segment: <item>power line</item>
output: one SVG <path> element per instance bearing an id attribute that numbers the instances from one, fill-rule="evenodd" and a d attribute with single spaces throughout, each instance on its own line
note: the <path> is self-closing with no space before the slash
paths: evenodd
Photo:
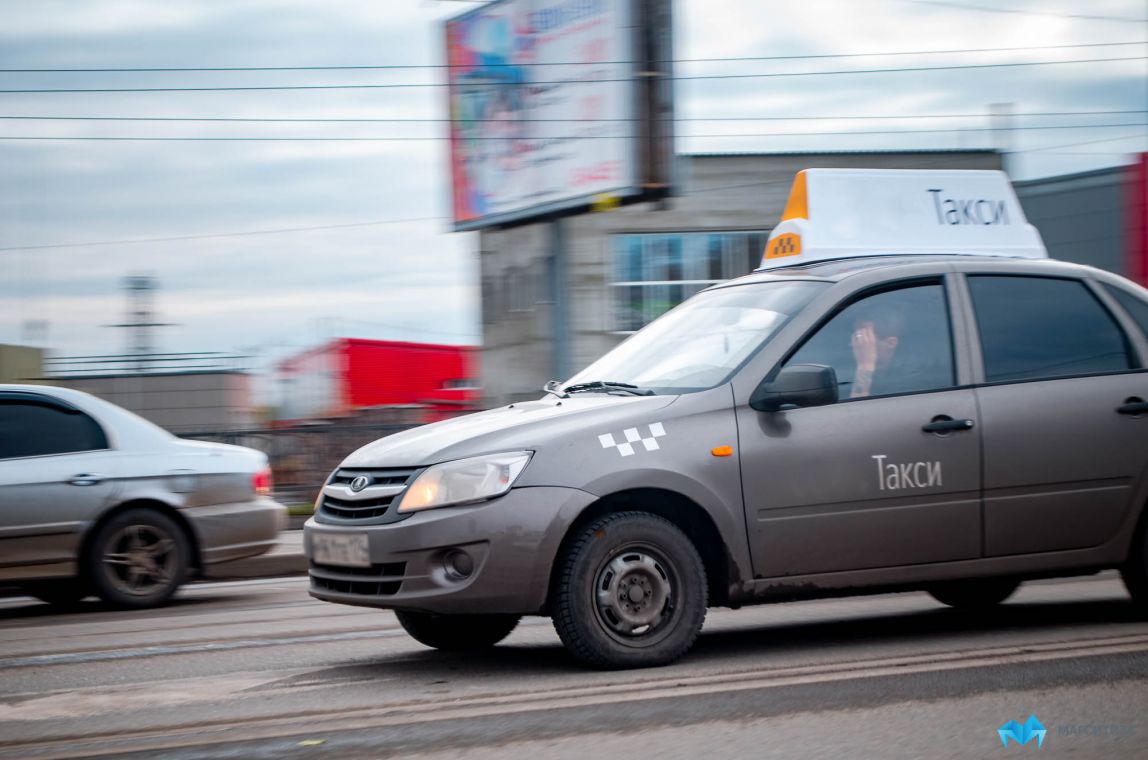
<path id="1" fill-rule="evenodd" d="M 0 120 L 43 121 L 173 122 L 242 123 L 453 123 L 451 119 L 442 117 L 424 118 L 357 118 L 353 117 L 315 118 L 271 117 L 162 117 L 140 116 L 46 116 L 0 115 Z M 914 120 L 929 119 L 986 118 L 986 113 L 967 113 L 963 114 L 877 115 L 843 115 L 678 117 L 661 121 L 674 123 L 711 122 L 882 120 Z M 501 118 L 486 118 L 467 120 L 472 123 L 627 123 L 644 121 L 639 118 L 527 118 L 523 119 Z M 1012 117 L 1132 115 L 1148 113 L 1148 109 L 1127 110 L 1062 111 L 1011 113 Z"/>
<path id="2" fill-rule="evenodd" d="M 686 81 L 751 79 L 814 76 L 928 72 L 933 71 L 978 70 L 1042 66 L 1147 60 L 1144 56 L 1097 58 L 1054 61 L 1042 61 L 871 69 L 844 69 L 840 70 L 743 74 L 701 75 L 672 76 L 662 77 L 659 81 Z M 0 94 L 147 93 L 162 92 L 238 92 L 261 91 L 328 90 L 441 88 L 450 87 L 448 83 L 423 82 L 416 83 L 252 86 L 191 87 L 97 88 L 66 88 L 2 89 Z M 635 81 L 630 77 L 600 79 L 574 79 L 528 82 L 530 86 L 596 83 L 622 83 Z"/>
<path id="3" fill-rule="evenodd" d="M 429 221 L 450 221 L 450 217 L 423 217 L 417 218 L 384 220 L 287 228 L 278 228 L 233 232 L 213 233 L 155 238 L 140 238 L 22 246 L 0 247 L 0 251 L 48 250 L 100 246 L 143 244 L 162 242 L 187 241 L 208 239 L 294 233 Z M 689 191 L 689 195 L 712 192 L 767 186 L 791 184 L 790 178 L 693 189 Z M 1023 150 L 1015 152 L 1029 152 L 1087 145 L 1135 138 L 1140 135 L 1124 136 L 1077 142 Z M 948 158 L 921 165 L 936 166 L 957 163 L 960 159 Z"/>
<path id="4" fill-rule="evenodd" d="M 450 141 L 453 137 L 440 135 L 360 137 L 353 136 L 281 137 L 257 136 L 48 136 L 12 135 L 0 137 L 0 141 L 53 141 L 168 142 L 409 142 Z M 994 127 L 957 127 L 955 128 L 882 130 L 726 133 L 690 134 L 677 135 L 676 139 L 791 137 L 843 137 L 881 135 L 998 132 Z M 1033 130 L 1096 129 L 1137 127 L 1146 126 L 1144 122 L 1114 124 L 1056 125 L 1036 125 L 1012 127 L 1010 131 Z M 535 142 L 585 140 L 623 140 L 640 139 L 636 134 L 608 135 L 591 134 L 587 135 L 572 135 L 536 136 L 523 139 Z M 467 137 L 467 141 L 505 141 L 510 138 L 500 136 Z"/>
<path id="5" fill-rule="evenodd" d="M 1056 145 L 1039 147 L 1013 151 L 1017 153 L 1035 152 L 1087 145 L 1139 138 L 1143 136 L 1139 134 L 1130 134 L 1128 135 L 1062 144 Z"/>
<path id="6" fill-rule="evenodd" d="M 444 221 L 446 217 L 421 217 L 415 218 L 395 219 L 336 224 L 230 232 L 146 238 L 94 241 L 23 246 L 0 247 L 0 251 L 17 251 L 72 248 L 119 245 L 145 244 L 218 238 L 240 237 L 354 228 L 432 221 Z"/>
<path id="7" fill-rule="evenodd" d="M 1068 13 L 1049 11 L 1014 8 L 984 6 L 945 0 L 901 0 L 913 4 L 946 7 L 983 12 L 1043 16 L 1057 18 L 1067 18 L 1089 20 L 1141 23 L 1148 23 L 1148 18 L 1139 18 Z"/>
<path id="8" fill-rule="evenodd" d="M 408 326 L 392 323 L 338 316 L 334 316 L 329 318 L 336 322 L 351 323 L 376 327 L 381 327 L 396 330 L 418 332 L 428 334 L 447 335 L 461 337 L 481 337 L 481 333 L 435 330 L 437 329 Z"/>
<path id="9" fill-rule="evenodd" d="M 691 188 L 685 193 L 686 197 L 713 192 L 773 186 L 788 186 L 792 184 L 792 178 L 786 178 L 757 181 L 753 182 L 711 187 Z M 931 168 L 965 163 L 965 159 L 957 157 L 949 157 L 925 162 L 916 162 L 912 165 L 913 169 Z M 771 229 L 773 224 L 768 225 Z"/>
<path id="10" fill-rule="evenodd" d="M 436 70 L 473 67 L 455 64 L 382 64 L 376 65 L 247 66 L 221 67 L 135 67 L 113 68 L 20 68 L 0 69 L 0 73 L 152 73 L 219 72 L 296 71 L 414 70 Z M 868 57 L 991 53 L 1124 46 L 1146 44 L 1142 41 L 1089 43 L 1018 47 L 876 52 L 857 53 L 687 58 L 661 60 L 653 63 L 709 63 L 802 60 L 846 59 Z M 529 68 L 549 66 L 614 65 L 634 65 L 634 60 L 539 62 L 525 64 L 493 64 L 483 68 Z"/>

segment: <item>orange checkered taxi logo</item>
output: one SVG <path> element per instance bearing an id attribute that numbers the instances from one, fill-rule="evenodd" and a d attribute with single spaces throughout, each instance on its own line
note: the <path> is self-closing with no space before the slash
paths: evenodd
<path id="1" fill-rule="evenodd" d="M 794 233 L 786 233 L 778 236 L 770 241 L 766 251 L 765 258 L 768 259 L 799 255 L 801 252 L 801 239 L 799 235 Z"/>

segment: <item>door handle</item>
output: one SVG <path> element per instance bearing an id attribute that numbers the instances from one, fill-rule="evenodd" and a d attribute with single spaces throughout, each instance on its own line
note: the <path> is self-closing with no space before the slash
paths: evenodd
<path id="1" fill-rule="evenodd" d="M 946 433 L 950 432 L 971 430 L 975 425 L 974 421 L 970 419 L 953 419 L 943 414 L 933 418 L 930 423 L 924 425 L 922 429 L 924 432 L 939 433 Z"/>
<path id="2" fill-rule="evenodd" d="M 1131 397 L 1126 399 L 1124 403 L 1116 408 L 1116 411 L 1121 414 L 1132 415 L 1136 416 L 1148 412 L 1148 403 L 1138 397 Z"/>
<path id="3" fill-rule="evenodd" d="M 68 484 L 76 486 L 91 486 L 98 485 L 104 481 L 105 476 L 93 473 L 81 473 L 74 476 L 67 481 Z"/>

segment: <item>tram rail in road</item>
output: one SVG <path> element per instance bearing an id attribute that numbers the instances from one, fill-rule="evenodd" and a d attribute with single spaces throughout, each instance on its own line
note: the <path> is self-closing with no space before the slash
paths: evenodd
<path id="1" fill-rule="evenodd" d="M 759 720 L 875 704 L 927 704 L 933 700 L 994 691 L 1025 691 L 1018 699 L 1039 708 L 1045 689 L 1070 684 L 1121 682 L 1139 689 L 1148 672 L 1148 624 L 1134 619 L 1117 580 L 1107 577 L 1028 585 L 1000 617 L 973 624 L 915 594 L 768 606 L 736 614 L 713 610 L 697 654 L 672 667 L 648 671 L 603 673 L 583 670 L 564 657 L 547 619 L 530 618 L 502 649 L 475 659 L 433 652 L 408 640 L 387 613 L 350 610 L 332 619 L 319 604 L 300 600 L 303 579 L 206 585 L 189 590 L 187 603 L 147 614 L 91 611 L 84 614 L 43 615 L 44 608 L 9 599 L 0 604 L 0 652 L 0 671 L 6 674 L 0 687 L 0 759 L 150 756 L 170 758 L 281 757 L 304 739 L 323 736 L 332 757 L 376 757 L 434 748 L 500 746 L 503 741 L 550 736 L 559 743 L 596 731 L 624 733 L 635 725 L 678 728 L 714 720 Z M 45 643 L 59 643 L 63 651 L 47 652 Z"/>
<path id="2" fill-rule="evenodd" d="M 777 668 L 764 667 L 713 676 L 647 678 L 629 686 L 615 684 L 556 692 L 546 689 L 510 694 L 495 694 L 443 704 L 436 698 L 355 710 L 313 710 L 284 717 L 223 721 L 132 733 L 90 734 L 4 746 L 0 758 L 35 758 L 51 760 L 81 756 L 97 757 L 122 754 L 126 751 L 157 751 L 314 734 L 313 720 L 321 718 L 324 733 L 471 719 L 661 699 L 682 699 L 722 693 L 951 670 L 1027 664 L 1060 659 L 1148 652 L 1148 634 L 957 652 L 947 656 L 935 654 L 900 658 L 878 658 L 805 667 Z M 273 696 L 274 690 L 264 690 L 263 696 Z"/>

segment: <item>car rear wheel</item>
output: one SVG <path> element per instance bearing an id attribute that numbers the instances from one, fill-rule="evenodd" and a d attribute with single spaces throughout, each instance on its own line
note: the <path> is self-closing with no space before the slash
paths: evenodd
<path id="1" fill-rule="evenodd" d="M 707 608 L 707 584 L 703 562 L 691 541 L 677 526 L 658 516 L 639 512 L 624 512 L 604 516 L 585 527 L 570 544 L 559 561 L 552 606 L 554 625 L 563 643 L 576 658 L 591 666 L 606 669 L 660 666 L 675 661 L 692 646 L 702 626 Z"/>
<path id="2" fill-rule="evenodd" d="M 91 593 L 90 589 L 77 579 L 73 578 L 55 580 L 41 581 L 28 584 L 22 588 L 25 592 L 49 604 L 64 607 L 74 605 L 81 601 Z"/>
<path id="3" fill-rule="evenodd" d="M 469 651 L 492 647 L 507 637 L 518 624 L 521 616 L 504 614 L 462 614 L 440 615 L 411 611 L 395 611 L 399 622 L 409 635 L 426 646 L 446 651 Z"/>
<path id="4" fill-rule="evenodd" d="M 139 508 L 127 510 L 115 516 L 98 529 L 86 558 L 88 574 L 95 593 L 108 603 L 119 607 L 142 608 L 157 606 L 167 602 L 186 578 L 190 565 L 191 550 L 188 540 L 181 527 L 168 516 L 152 509 Z"/>
<path id="5" fill-rule="evenodd" d="M 1123 582 L 1131 597 L 1134 604 L 1144 613 L 1148 613 L 1148 520 L 1143 520 L 1129 556 L 1125 563 L 1120 569 Z"/>
<path id="6" fill-rule="evenodd" d="M 982 609 L 994 606 L 1004 601 L 1013 594 L 1020 585 L 1020 581 L 1004 578 L 983 578 L 948 582 L 934 585 L 927 590 L 936 600 L 951 607 L 963 609 Z"/>

